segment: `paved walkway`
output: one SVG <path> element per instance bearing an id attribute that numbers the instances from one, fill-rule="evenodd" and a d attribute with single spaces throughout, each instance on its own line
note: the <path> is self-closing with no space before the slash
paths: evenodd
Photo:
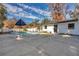
<path id="1" fill-rule="evenodd" d="M 17 36 L 13 34 L 6 34 L 4 35 L 0 35 L 0 56 L 79 56 L 79 37 L 75 36 L 69 36 L 71 37 L 67 36 L 58 35 L 49 37 L 50 36 L 36 35 L 25 35 L 27 36 L 23 37 L 23 40 L 17 41 L 15 37 Z"/>

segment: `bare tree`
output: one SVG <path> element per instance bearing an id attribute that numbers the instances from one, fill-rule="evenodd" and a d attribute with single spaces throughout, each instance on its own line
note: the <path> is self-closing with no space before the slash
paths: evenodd
<path id="1" fill-rule="evenodd" d="M 49 4 L 49 8 L 51 9 L 52 20 L 55 22 L 57 22 L 65 20 L 64 11 L 64 5 L 66 4 L 62 3 L 51 3 L 53 4 Z"/>

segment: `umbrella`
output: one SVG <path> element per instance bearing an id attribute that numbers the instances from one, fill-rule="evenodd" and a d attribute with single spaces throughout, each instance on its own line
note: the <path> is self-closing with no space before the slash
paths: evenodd
<path id="1" fill-rule="evenodd" d="M 20 20 L 17 21 L 15 25 L 20 27 L 26 25 L 24 21 L 20 19 Z M 16 39 L 21 39 L 20 35 L 21 33 L 19 31 L 19 37 L 18 35 Z"/>
<path id="2" fill-rule="evenodd" d="M 22 20 L 21 19 L 17 21 L 15 25 L 20 27 L 26 25 L 26 23 Z"/>
<path id="3" fill-rule="evenodd" d="M 26 25 L 24 21 L 20 19 L 20 20 L 17 21 L 15 25 L 19 26 L 23 26 Z"/>

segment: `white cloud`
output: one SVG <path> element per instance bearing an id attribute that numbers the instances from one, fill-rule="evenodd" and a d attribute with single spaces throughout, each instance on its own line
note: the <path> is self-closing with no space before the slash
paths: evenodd
<path id="1" fill-rule="evenodd" d="M 28 5 L 23 4 L 19 4 L 17 5 L 21 6 L 26 9 L 30 9 L 34 11 L 39 14 L 46 16 L 50 16 L 50 12 L 48 11 L 43 10 L 33 7 L 28 6 Z"/>
<path id="2" fill-rule="evenodd" d="M 30 16 L 23 13 L 18 13 L 20 14 L 13 14 L 16 16 L 27 18 L 38 19 L 40 19 L 38 17 L 31 15 Z"/>
<path id="3" fill-rule="evenodd" d="M 36 19 L 40 19 L 40 18 L 33 15 L 32 14 L 25 11 L 23 9 L 16 6 L 12 6 L 8 4 L 2 4 L 7 7 L 7 9 L 8 13 L 12 13 L 16 16 L 28 18 Z M 22 12 L 21 13 L 21 11 L 22 11 Z M 18 13 L 17 14 L 17 12 L 18 12 Z"/>
<path id="4" fill-rule="evenodd" d="M 15 12 L 17 11 L 17 7 L 14 6 L 14 7 L 8 4 L 3 4 L 6 8 L 7 6 L 7 11 L 10 12 L 16 13 Z"/>

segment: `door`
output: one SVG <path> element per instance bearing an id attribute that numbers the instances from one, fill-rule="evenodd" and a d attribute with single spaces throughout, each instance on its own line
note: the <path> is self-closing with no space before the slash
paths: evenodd
<path id="1" fill-rule="evenodd" d="M 56 25 L 54 25 L 54 32 L 57 33 L 57 30 L 58 26 Z"/>

